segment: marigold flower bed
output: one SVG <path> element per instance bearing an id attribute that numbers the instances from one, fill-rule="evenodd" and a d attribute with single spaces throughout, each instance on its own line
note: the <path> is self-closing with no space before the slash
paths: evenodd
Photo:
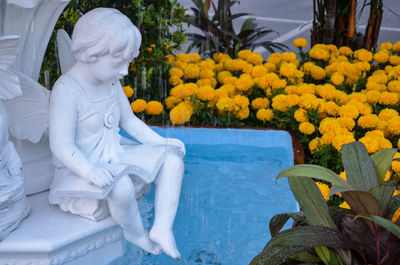
<path id="1" fill-rule="evenodd" d="M 340 160 L 341 145 L 360 140 L 371 154 L 385 148 L 399 148 L 400 144 L 400 43 L 382 43 L 377 52 L 373 53 L 364 49 L 353 51 L 347 47 L 319 44 L 312 47 L 308 53 L 303 50 L 307 45 L 306 39 L 296 39 L 293 44 L 300 49 L 298 55 L 292 52 L 272 53 L 265 62 L 260 54 L 245 50 L 240 51 L 237 59 L 232 59 L 228 55 L 219 53 L 210 58 L 203 59 L 197 54 L 187 54 L 169 55 L 170 75 L 169 81 L 171 88 L 169 95 L 164 101 L 165 111 L 158 105 L 148 109 L 142 100 L 138 99 L 132 103 L 132 110 L 137 113 L 145 111 L 149 114 L 157 115 L 167 112 L 171 123 L 177 125 L 186 123 L 216 126 L 260 126 L 292 130 L 298 134 L 305 149 L 307 162 L 322 165 L 339 173 L 343 170 Z M 386 179 L 398 181 L 400 174 L 400 162 L 394 161 Z M 400 157 L 400 152 L 395 156 Z"/>

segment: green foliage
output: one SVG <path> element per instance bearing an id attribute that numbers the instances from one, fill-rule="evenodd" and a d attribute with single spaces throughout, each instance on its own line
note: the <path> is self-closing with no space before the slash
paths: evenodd
<path id="1" fill-rule="evenodd" d="M 233 21 L 238 18 L 249 15 L 245 13 L 232 14 L 231 7 L 241 1 L 233 0 L 218 0 L 217 8 L 212 0 L 192 0 L 195 6 L 191 9 L 194 15 L 188 15 L 184 18 L 188 25 L 193 26 L 202 31 L 202 34 L 192 33 L 186 35 L 194 42 L 189 46 L 188 51 L 197 48 L 200 54 L 209 55 L 220 52 L 229 54 L 232 58 L 236 58 L 238 51 L 245 49 L 252 50 L 257 47 L 263 47 L 272 53 L 277 49 L 283 51 L 283 48 L 287 48 L 284 44 L 259 40 L 269 34 L 277 32 L 263 27 L 258 27 L 254 18 L 247 18 L 241 26 L 239 33 L 236 33 L 233 27 Z M 212 6 L 215 13 L 212 17 L 209 17 L 209 8 Z"/>
<path id="2" fill-rule="evenodd" d="M 80 16 L 94 8 L 101 7 L 110 7 L 118 9 L 128 17 L 138 27 L 142 34 L 142 42 L 139 57 L 135 59 L 130 68 L 129 74 L 123 81 L 124 85 L 130 85 L 135 88 L 135 97 L 139 97 L 148 100 L 158 100 L 162 99 L 166 96 L 168 91 L 167 84 L 164 80 L 168 80 L 168 68 L 166 56 L 176 50 L 179 50 L 182 43 L 186 38 L 182 26 L 185 9 L 175 0 L 122 0 L 118 1 L 102 0 L 91 1 L 87 0 L 72 0 L 66 8 L 56 25 L 54 32 L 59 29 L 64 29 L 71 35 L 74 26 Z M 48 47 L 42 69 L 41 80 L 44 84 L 44 71 L 50 72 L 50 84 L 47 86 L 50 88 L 60 74 L 55 47 L 55 34 L 53 34 Z M 169 30 L 174 25 L 175 31 Z"/>
<path id="3" fill-rule="evenodd" d="M 358 141 L 342 146 L 342 160 L 346 172 L 347 180 L 346 182 L 332 171 L 316 165 L 297 165 L 283 171 L 276 178 L 288 177 L 291 190 L 303 211 L 299 213 L 292 213 L 280 214 L 272 218 L 270 223 L 271 239 L 260 254 L 253 259 L 251 265 L 260 265 L 301 264 L 307 262 L 302 259 L 309 259 L 314 264 L 337 265 L 363 264 L 396 265 L 400 259 L 400 230 L 399 221 L 394 223 L 390 221 L 396 209 L 400 207 L 400 196 L 392 197 L 395 187 L 394 183 L 384 182 L 382 178 L 393 159 L 396 150 L 390 149 L 383 150 L 370 157 L 364 145 Z M 330 182 L 332 186 L 330 195 L 339 192 L 350 207 L 350 211 L 336 206 L 328 207 L 321 193 L 312 178 Z M 295 220 L 292 229 L 279 232 L 290 217 Z"/>

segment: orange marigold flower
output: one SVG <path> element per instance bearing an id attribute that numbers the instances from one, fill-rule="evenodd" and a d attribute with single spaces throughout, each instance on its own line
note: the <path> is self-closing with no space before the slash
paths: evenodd
<path id="1" fill-rule="evenodd" d="M 167 109 L 171 109 L 177 104 L 183 101 L 182 100 L 182 99 L 177 97 L 171 96 L 170 96 L 165 99 L 165 104 L 167 108 Z"/>
<path id="2" fill-rule="evenodd" d="M 337 134 L 332 140 L 332 146 L 337 150 L 340 152 L 341 152 L 341 149 L 344 144 L 347 144 L 355 141 L 355 139 L 353 135 L 351 134 Z"/>
<path id="3" fill-rule="evenodd" d="M 175 68 L 171 68 L 169 71 L 169 75 L 171 76 L 175 76 L 179 78 L 181 78 L 184 74 L 182 70 L 183 69 L 177 68 L 173 67 Z"/>
<path id="4" fill-rule="evenodd" d="M 374 129 L 378 125 L 379 119 L 377 115 L 373 114 L 367 114 L 369 115 L 362 116 L 358 119 L 357 124 L 361 127 L 365 129 Z"/>
<path id="5" fill-rule="evenodd" d="M 295 120 L 301 123 L 302 122 L 306 122 L 308 121 L 307 112 L 305 109 L 301 108 L 297 109 L 294 113 L 294 116 Z"/>
<path id="6" fill-rule="evenodd" d="M 389 52 L 386 50 L 382 50 L 378 51 L 373 57 L 375 62 L 383 64 L 389 61 Z"/>
<path id="7" fill-rule="evenodd" d="M 357 140 L 363 143 L 370 154 L 374 153 L 379 150 L 379 145 L 378 141 L 374 138 L 366 136 L 365 136 Z"/>
<path id="8" fill-rule="evenodd" d="M 171 110 L 169 114 L 169 117 L 172 123 L 176 125 L 180 125 L 185 123 L 189 121 L 191 117 L 192 113 L 192 112 L 183 101 L 182 103 L 180 103 Z"/>
<path id="9" fill-rule="evenodd" d="M 353 51 L 347 46 L 343 46 L 339 48 L 339 51 L 341 55 L 348 56 L 352 55 Z"/>
<path id="10" fill-rule="evenodd" d="M 396 117 L 394 117 L 388 121 L 388 130 L 391 135 L 400 135 L 400 117 L 398 116 Z"/>
<path id="11" fill-rule="evenodd" d="M 273 111 L 271 109 L 267 109 L 263 108 L 264 109 L 259 109 L 256 114 L 257 119 L 261 121 L 271 121 L 273 119 L 274 115 Z"/>
<path id="12" fill-rule="evenodd" d="M 160 102 L 156 101 L 149 101 L 146 106 L 145 108 L 145 112 L 149 115 L 158 115 L 162 113 L 163 111 L 163 106 Z"/>
<path id="13" fill-rule="evenodd" d="M 311 153 L 312 154 L 313 154 L 318 151 L 322 149 L 322 144 L 319 138 L 317 137 L 315 138 L 310 141 L 308 146 Z"/>
<path id="14" fill-rule="evenodd" d="M 309 135 L 315 132 L 315 128 L 313 124 L 309 122 L 304 122 L 300 123 L 299 127 L 299 131 L 304 134 Z"/>
<path id="15" fill-rule="evenodd" d="M 263 98 L 259 97 L 259 98 L 254 99 L 251 103 L 252 108 L 255 109 L 260 109 L 264 108 L 265 109 L 269 107 L 270 102 L 268 98 Z"/>
<path id="16" fill-rule="evenodd" d="M 297 38 L 293 41 L 293 45 L 296 47 L 300 48 L 304 48 L 306 47 L 308 43 L 306 39 L 304 38 Z"/>
<path id="17" fill-rule="evenodd" d="M 344 81 L 344 77 L 341 73 L 337 72 L 335 72 L 331 77 L 331 79 L 330 79 L 332 83 L 333 84 L 337 86 L 340 86 Z"/>
<path id="18" fill-rule="evenodd" d="M 133 112 L 138 113 L 143 112 L 145 109 L 147 104 L 145 100 L 141 99 L 136 99 L 135 101 L 131 103 L 131 107 L 133 111 Z"/>
<path id="19" fill-rule="evenodd" d="M 356 119 L 359 115 L 359 110 L 354 105 L 348 104 L 341 107 L 339 113 L 340 117 L 348 117 L 354 119 Z"/>
<path id="20" fill-rule="evenodd" d="M 213 99 L 215 95 L 215 90 L 210 86 L 201 86 L 196 89 L 195 94 L 198 99 L 204 101 L 209 101 Z"/>
<path id="21" fill-rule="evenodd" d="M 255 65 L 259 65 L 263 63 L 263 58 L 260 53 L 251 53 L 251 55 L 250 53 L 246 59 L 247 62 L 252 64 Z"/>
<path id="22" fill-rule="evenodd" d="M 379 119 L 383 121 L 388 121 L 394 117 L 398 117 L 399 115 L 399 114 L 396 110 L 388 108 L 382 110 L 381 111 L 378 115 Z"/>
<path id="23" fill-rule="evenodd" d="M 129 98 L 133 96 L 134 91 L 132 87 L 128 85 L 129 86 L 124 86 L 122 87 L 125 94 L 127 98 Z"/>

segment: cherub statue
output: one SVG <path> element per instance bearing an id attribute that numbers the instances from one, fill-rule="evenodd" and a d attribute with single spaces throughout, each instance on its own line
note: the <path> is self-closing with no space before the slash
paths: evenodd
<path id="1" fill-rule="evenodd" d="M 76 62 L 65 74 L 58 79 L 51 93 L 49 113 L 49 133 L 50 147 L 55 159 L 56 166 L 54 179 L 50 188 L 49 201 L 53 204 L 58 204 L 62 210 L 93 219 L 103 218 L 109 209 L 112 217 L 121 227 L 127 240 L 153 254 L 165 253 L 176 259 L 180 259 L 180 254 L 177 249 L 172 229 L 179 201 L 182 178 L 184 170 L 183 157 L 185 150 L 184 144 L 177 139 L 161 137 L 133 114 L 128 101 L 123 92 L 119 79 L 128 74 L 129 63 L 138 55 L 141 42 L 141 34 L 128 18 L 116 9 L 106 8 L 97 8 L 85 14 L 78 20 L 72 35 L 71 50 Z M 154 182 L 156 187 L 155 194 L 155 218 L 150 232 L 146 231 L 142 223 L 135 196 L 135 189 L 132 178 L 138 178 L 147 183 Z M 104 200 L 89 198 L 79 193 L 73 194 L 74 188 L 89 184 L 92 190 L 110 190 L 106 195 Z M 119 128 L 123 129 L 126 133 L 142 144 L 123 145 L 120 141 Z M 114 172 L 115 168 L 130 169 L 129 174 L 123 174 Z M 68 186 L 72 192 L 67 195 L 63 191 Z"/>

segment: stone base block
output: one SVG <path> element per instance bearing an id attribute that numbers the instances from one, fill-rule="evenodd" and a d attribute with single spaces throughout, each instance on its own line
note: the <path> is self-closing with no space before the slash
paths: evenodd
<path id="1" fill-rule="evenodd" d="M 0 265 L 57 265 L 61 264 L 78 265 L 88 265 L 92 264 L 101 265 L 110 263 L 113 260 L 123 255 L 122 235 L 121 230 L 110 216 L 100 221 L 96 222 L 74 215 L 63 212 L 56 206 L 49 205 L 48 200 L 48 192 L 43 192 L 27 197 L 32 206 L 31 214 L 23 221 L 18 229 L 12 232 L 4 241 L 0 242 Z"/>

